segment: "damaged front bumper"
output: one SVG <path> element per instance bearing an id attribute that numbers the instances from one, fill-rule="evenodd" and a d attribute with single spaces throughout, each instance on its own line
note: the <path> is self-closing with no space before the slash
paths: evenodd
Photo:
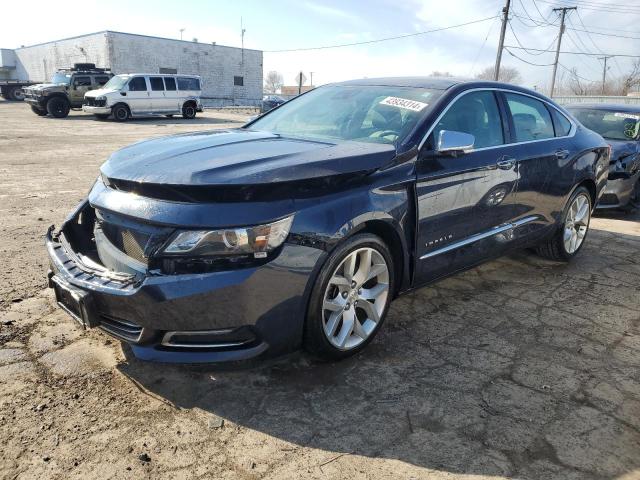
<path id="1" fill-rule="evenodd" d="M 608 180 L 602 196 L 597 205 L 596 209 L 608 209 L 621 208 L 627 206 L 632 199 L 636 186 L 640 180 L 640 167 L 635 172 L 610 172 Z"/>
<path id="2" fill-rule="evenodd" d="M 73 215 L 57 233 L 51 226 L 46 236 L 46 245 L 50 261 L 49 286 L 54 289 L 59 305 L 86 328 L 97 327 L 130 344 L 135 355 L 144 360 L 185 363 L 213 362 L 248 359 L 267 352 L 277 354 L 294 350 L 300 346 L 308 296 L 312 277 L 324 254 L 323 250 L 286 243 L 276 258 L 262 265 L 231 270 L 189 274 L 164 274 L 157 271 L 147 271 L 142 274 L 113 272 L 73 249 L 67 235 L 73 237 L 78 232 L 68 232 L 76 220 Z"/>

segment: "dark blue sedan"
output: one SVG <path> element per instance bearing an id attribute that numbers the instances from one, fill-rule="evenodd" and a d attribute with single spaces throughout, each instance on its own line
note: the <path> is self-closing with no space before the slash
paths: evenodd
<path id="1" fill-rule="evenodd" d="M 362 350 L 381 328 L 392 298 L 516 249 L 534 246 L 541 255 L 566 262 L 578 254 L 586 238 L 593 209 L 600 199 L 607 181 L 610 147 L 600 136 L 580 125 L 568 112 L 537 92 L 501 83 L 425 78 L 388 78 L 345 82 L 316 88 L 238 129 L 183 134 L 137 143 L 111 154 L 89 194 L 58 231 L 51 227 L 46 240 L 51 266 L 49 280 L 60 306 L 85 327 L 98 327 L 131 344 L 134 355 L 147 360 L 189 362 L 236 360 L 291 351 L 302 346 L 323 358 L 340 359 Z"/>
<path id="2" fill-rule="evenodd" d="M 597 208 L 617 208 L 625 210 L 632 210 L 640 205 L 640 105 L 594 104 L 573 104 L 566 107 L 584 126 L 602 135 L 612 148 L 607 186 Z"/>

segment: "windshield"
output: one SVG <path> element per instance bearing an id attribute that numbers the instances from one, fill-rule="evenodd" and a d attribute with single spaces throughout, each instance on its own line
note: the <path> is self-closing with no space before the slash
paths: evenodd
<path id="1" fill-rule="evenodd" d="M 51 80 L 52 85 L 53 84 L 63 84 L 68 85 L 70 84 L 71 74 L 67 73 L 56 72 L 53 76 Z"/>
<path id="2" fill-rule="evenodd" d="M 395 144 L 400 143 L 413 129 L 440 95 L 440 91 L 421 88 L 385 86 L 351 86 L 337 85 L 317 88 L 285 104 L 255 121 L 248 128 L 254 130 L 265 131 L 287 136 L 321 140 L 348 140 Z"/>
<path id="3" fill-rule="evenodd" d="M 130 77 L 127 75 L 116 75 L 109 80 L 102 88 L 107 89 L 119 90 L 123 88 L 129 79 Z"/>
<path id="4" fill-rule="evenodd" d="M 568 109 L 585 127 L 598 133 L 605 138 L 613 140 L 632 140 L 638 138 L 640 127 L 640 113 L 619 112 L 596 109 L 578 108 Z"/>

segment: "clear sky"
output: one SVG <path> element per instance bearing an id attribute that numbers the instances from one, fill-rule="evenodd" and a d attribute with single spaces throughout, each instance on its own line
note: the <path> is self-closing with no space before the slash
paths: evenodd
<path id="1" fill-rule="evenodd" d="M 308 78 L 313 71 L 314 85 L 354 78 L 396 75 L 426 75 L 436 70 L 467 77 L 494 63 L 500 27 L 498 17 L 463 27 L 390 41 L 333 49 L 275 53 L 268 51 L 311 47 L 365 41 L 441 28 L 500 15 L 505 0 L 352 0 L 283 0 L 275 1 L 233 0 L 129 1 L 119 0 L 83 1 L 73 6 L 74 14 L 70 15 L 68 7 L 49 0 L 30 0 L 25 20 L 4 18 L 0 32 L 0 46 L 8 48 L 48 41 L 106 29 L 166 37 L 180 38 L 180 29 L 185 27 L 184 39 L 240 46 L 240 17 L 246 30 L 244 47 L 264 50 L 264 71 L 276 70 L 282 73 L 287 84 L 293 84 L 296 72 L 303 70 Z M 557 15 L 552 12 L 553 4 L 579 4 L 579 13 L 569 13 L 570 21 L 562 50 L 640 55 L 640 40 L 584 33 L 571 28 L 640 38 L 640 3 L 603 0 L 513 0 L 511 25 L 522 45 L 532 48 L 547 49 L 557 34 L 558 28 L 543 22 L 557 23 Z M 520 69 L 525 85 L 544 89 L 549 83 L 552 67 L 527 65 L 505 51 L 502 64 Z M 560 63 L 569 68 L 577 67 L 579 76 L 598 81 L 602 74 L 602 63 L 594 57 L 561 54 Z M 518 56 L 532 63 L 550 64 L 554 54 L 511 50 Z M 629 69 L 632 60 L 619 58 L 610 62 L 610 76 Z M 518 46 L 513 32 L 508 28 L 506 45 Z M 558 75 L 567 74 L 561 67 Z"/>

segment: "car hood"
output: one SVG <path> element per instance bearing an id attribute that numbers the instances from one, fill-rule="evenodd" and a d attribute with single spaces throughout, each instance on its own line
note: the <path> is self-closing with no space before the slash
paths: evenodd
<path id="1" fill-rule="evenodd" d="M 115 89 L 110 88 L 106 89 L 104 88 L 100 88 L 102 89 L 98 89 L 92 90 L 90 91 L 85 94 L 85 97 L 93 97 L 93 98 L 97 97 L 101 95 L 106 95 L 116 93 L 120 91 Z"/>
<path id="2" fill-rule="evenodd" d="M 213 185 L 241 186 L 270 184 L 276 182 L 292 182 L 374 170 L 388 164 L 396 155 L 395 147 L 387 144 L 352 142 L 333 143 L 287 138 L 275 134 L 244 129 L 232 129 L 182 134 L 143 141 L 124 148 L 114 153 L 101 168 L 102 175 L 110 179 L 141 183 L 196 186 Z"/>
<path id="3" fill-rule="evenodd" d="M 611 155 L 610 162 L 613 163 L 620 159 L 623 159 L 633 154 L 637 153 L 638 149 L 638 141 L 618 140 L 605 139 L 611 146 Z"/>
<path id="4" fill-rule="evenodd" d="M 65 84 L 44 83 L 42 84 L 37 84 L 24 88 L 35 91 L 50 90 L 59 90 L 64 91 L 66 86 Z"/>

